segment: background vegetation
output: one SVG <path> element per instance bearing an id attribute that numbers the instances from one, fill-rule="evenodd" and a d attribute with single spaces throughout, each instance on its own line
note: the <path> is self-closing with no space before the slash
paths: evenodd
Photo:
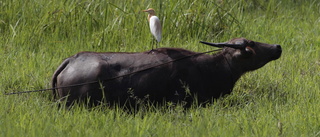
<path id="1" fill-rule="evenodd" d="M 135 115 L 128 114 L 117 108 L 113 109 L 100 107 L 89 109 L 80 106 L 69 110 L 57 108 L 57 103 L 50 101 L 50 92 L 44 92 L 16 95 L 0 95 L 0 136 L 320 136 L 320 16 L 320 2 L 316 0 L 185 0 L 142 0 L 138 1 L 130 0 L 125 1 L 115 0 L 67 0 L 63 1 L 31 0 L 0 0 L 0 93 L 49 88 L 51 76 L 62 60 L 80 51 L 91 51 L 138 52 L 150 49 L 153 38 L 150 33 L 145 13 L 140 11 L 151 7 L 155 9 L 163 25 L 163 40 L 160 47 L 178 47 L 201 52 L 211 50 L 211 46 L 199 45 L 198 40 L 221 42 L 237 37 L 244 37 L 257 41 L 282 45 L 283 53 L 281 58 L 256 71 L 248 73 L 239 80 L 232 94 L 217 100 L 211 105 L 206 108 L 193 108 L 183 113 L 182 108 L 156 109 L 140 111 Z"/>

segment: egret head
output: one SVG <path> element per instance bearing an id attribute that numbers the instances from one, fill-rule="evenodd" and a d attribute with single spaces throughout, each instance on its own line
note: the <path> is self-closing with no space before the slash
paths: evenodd
<path id="1" fill-rule="evenodd" d="M 155 12 L 153 8 L 148 8 L 150 9 L 144 10 L 142 11 L 147 12 L 152 15 L 155 15 Z"/>

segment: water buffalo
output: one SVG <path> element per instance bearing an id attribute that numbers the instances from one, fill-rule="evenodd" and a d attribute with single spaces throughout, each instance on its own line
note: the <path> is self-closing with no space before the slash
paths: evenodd
<path id="1" fill-rule="evenodd" d="M 280 57 L 282 52 L 280 45 L 274 45 L 257 42 L 241 38 L 236 38 L 224 43 L 216 43 L 200 42 L 209 45 L 222 48 L 221 51 L 211 55 L 191 51 L 179 48 L 162 48 L 154 49 L 150 51 L 134 53 L 122 52 L 107 52 L 103 53 L 91 52 L 81 52 L 64 60 L 63 62 L 54 73 L 52 80 L 53 92 L 57 99 L 66 100 L 67 106 L 72 105 L 74 101 L 84 101 L 90 104 L 98 104 L 102 102 L 112 105 L 117 104 L 121 106 L 125 106 L 135 104 L 139 100 L 148 98 L 148 102 L 158 103 L 169 102 L 177 103 L 180 102 L 186 102 L 188 107 L 196 99 L 200 104 L 230 93 L 240 76 L 249 71 L 255 70 L 263 66 L 267 63 Z"/>

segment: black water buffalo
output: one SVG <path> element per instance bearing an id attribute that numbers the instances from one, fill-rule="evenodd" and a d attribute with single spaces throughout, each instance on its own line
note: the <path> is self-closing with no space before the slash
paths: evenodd
<path id="1" fill-rule="evenodd" d="M 267 63 L 280 57 L 282 52 L 280 45 L 274 45 L 257 42 L 241 38 L 236 38 L 224 43 L 214 43 L 202 42 L 202 43 L 213 46 L 222 48 L 222 50 L 212 55 L 208 54 L 200 53 L 178 48 L 160 48 L 149 51 L 136 53 L 110 52 L 101 53 L 93 52 L 81 52 L 64 60 L 55 72 L 52 79 L 53 92 L 57 99 L 66 100 L 67 105 L 71 105 L 75 101 L 84 101 L 91 104 L 99 104 L 101 101 L 111 105 L 116 104 L 123 106 L 131 105 L 141 99 L 147 99 L 151 102 L 156 103 L 171 102 L 175 103 L 180 102 L 186 102 L 188 107 L 196 99 L 200 104 L 230 93 L 240 76 L 249 71 L 255 70 L 263 66 Z"/>

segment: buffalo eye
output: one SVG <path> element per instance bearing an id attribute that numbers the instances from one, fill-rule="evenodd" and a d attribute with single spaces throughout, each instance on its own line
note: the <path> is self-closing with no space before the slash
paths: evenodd
<path id="1" fill-rule="evenodd" d="M 255 42 L 253 41 L 251 41 L 247 44 L 251 47 L 254 47 L 255 46 Z"/>

